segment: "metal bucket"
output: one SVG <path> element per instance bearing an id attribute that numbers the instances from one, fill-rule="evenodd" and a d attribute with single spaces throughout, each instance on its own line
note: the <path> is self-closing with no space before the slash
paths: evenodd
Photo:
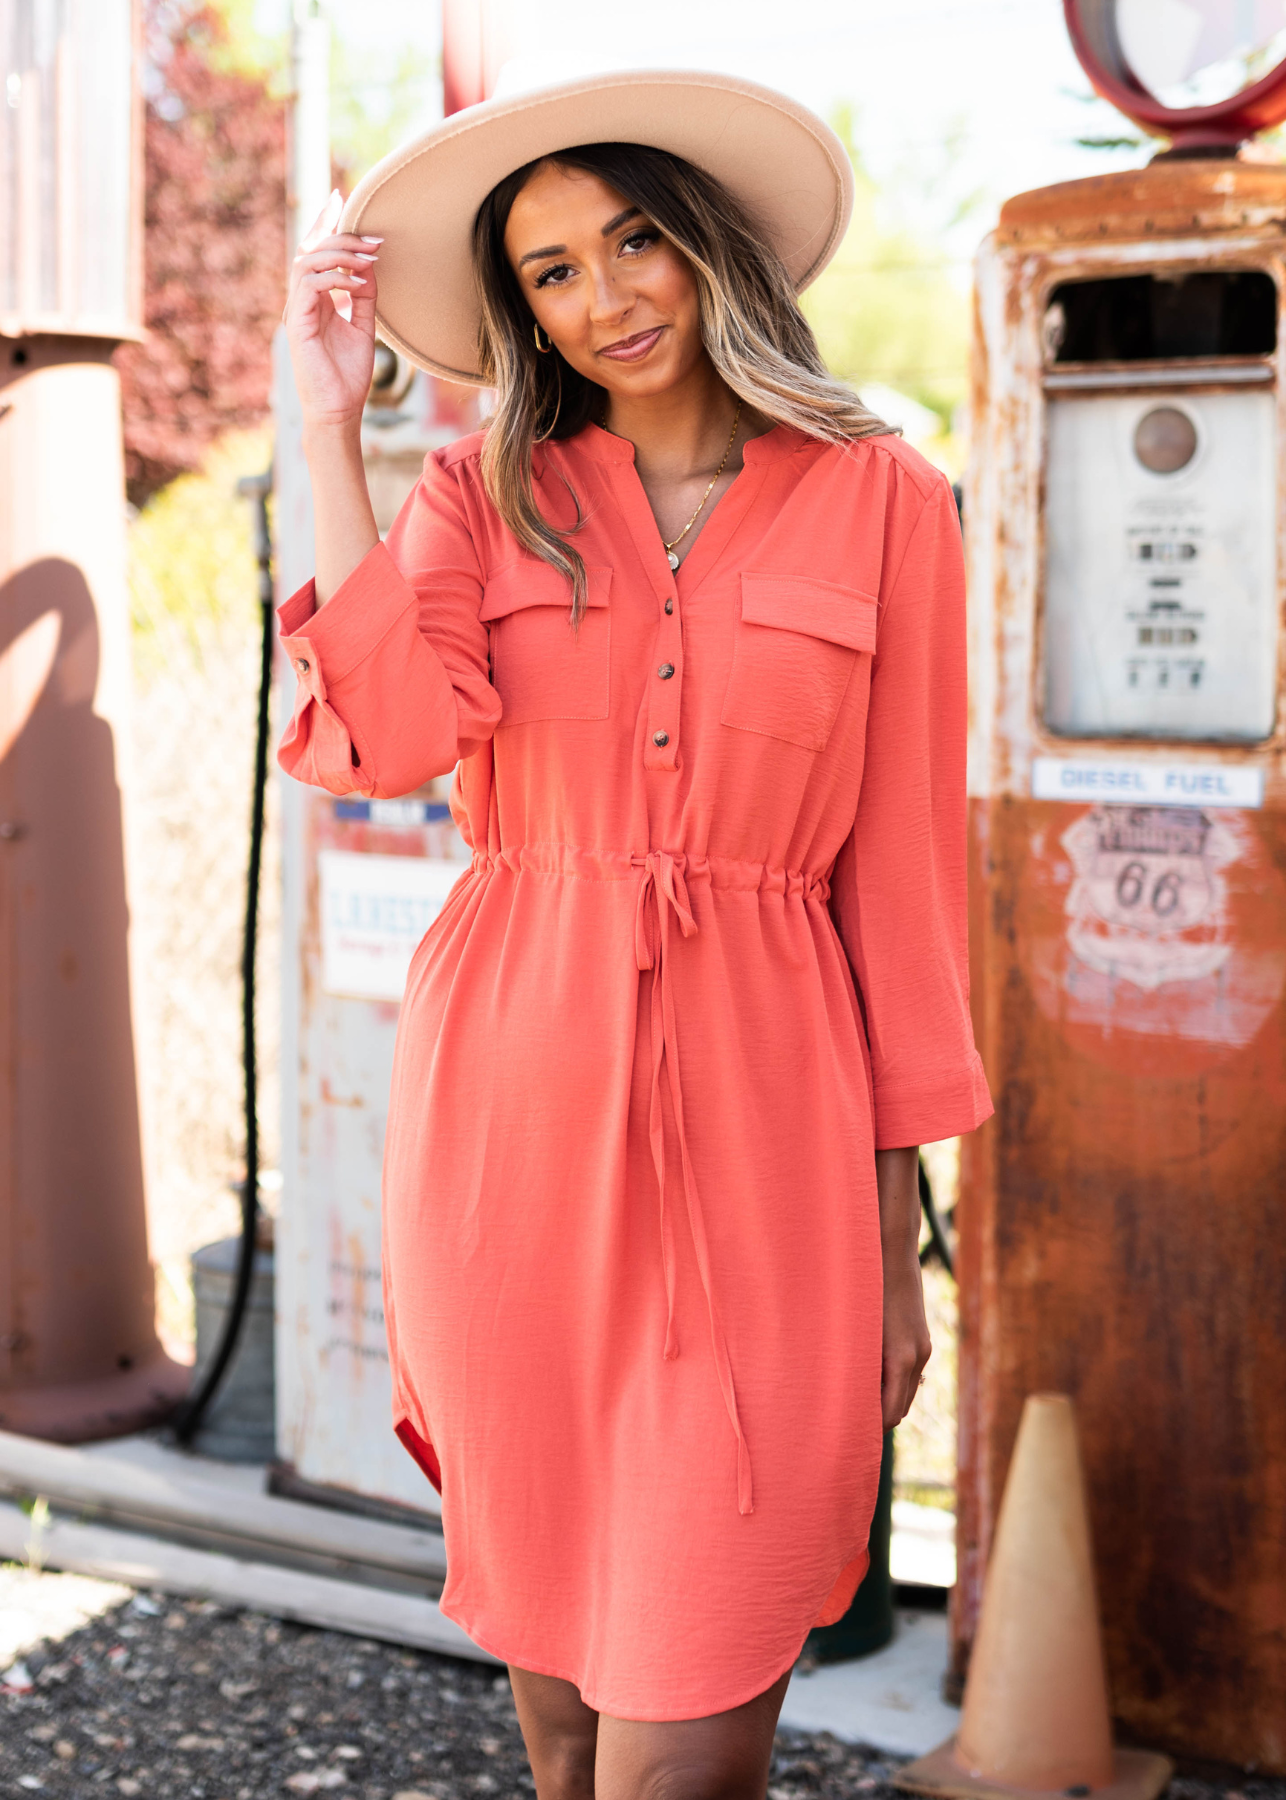
<path id="1" fill-rule="evenodd" d="M 200 1454 L 227 1461 L 257 1463 L 270 1461 L 275 1457 L 274 1257 L 272 1247 L 256 1247 L 249 1297 L 239 1340 L 223 1380 L 192 1443 Z M 196 1309 L 196 1362 L 193 1391 L 217 1349 L 234 1292 L 240 1240 L 234 1236 L 197 1250 L 191 1258 Z"/>

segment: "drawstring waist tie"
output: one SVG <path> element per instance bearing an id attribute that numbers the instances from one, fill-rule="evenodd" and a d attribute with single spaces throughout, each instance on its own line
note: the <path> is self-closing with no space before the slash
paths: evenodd
<path id="1" fill-rule="evenodd" d="M 751 1462 L 738 1409 L 730 1356 L 714 1293 L 703 1212 L 687 1143 L 678 1059 L 677 1028 L 670 973 L 672 920 L 685 938 L 697 933 L 684 878 L 682 857 L 656 850 L 635 861 L 644 872 L 638 891 L 635 924 L 636 961 L 640 971 L 653 971 L 650 1026 L 652 1062 L 649 1133 L 660 1196 L 660 1225 L 667 1308 L 663 1355 L 668 1361 L 680 1355 L 675 1328 L 676 1261 L 673 1226 L 666 1193 L 661 1081 L 662 1064 L 666 1070 L 680 1152 L 683 1188 L 690 1231 L 706 1302 L 718 1380 L 737 1444 L 737 1484 L 739 1513 L 754 1512 Z"/>

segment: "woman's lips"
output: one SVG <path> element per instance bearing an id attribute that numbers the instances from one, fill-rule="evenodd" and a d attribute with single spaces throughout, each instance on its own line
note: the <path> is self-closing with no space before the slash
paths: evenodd
<path id="1" fill-rule="evenodd" d="M 658 339 L 664 328 L 658 326 L 618 341 L 602 349 L 599 354 L 623 362 L 636 362 L 647 355 Z"/>

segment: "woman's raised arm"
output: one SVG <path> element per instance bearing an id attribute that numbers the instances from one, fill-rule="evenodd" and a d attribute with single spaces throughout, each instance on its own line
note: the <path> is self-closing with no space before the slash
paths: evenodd
<path id="1" fill-rule="evenodd" d="M 456 470 L 441 453 L 433 456 L 382 547 L 370 502 L 361 455 L 361 420 L 374 360 L 377 239 L 331 233 L 339 197 L 335 195 L 294 262 L 286 318 L 314 499 L 316 576 L 279 609 L 283 647 L 297 674 L 296 706 L 279 751 L 280 764 L 294 777 L 337 794 L 359 792 L 378 797 L 402 794 L 445 772 L 489 738 L 501 714 L 500 700 L 489 682 L 489 635 L 478 614 L 484 580 Z M 352 295 L 351 317 L 343 317 L 333 295 Z"/>
<path id="2" fill-rule="evenodd" d="M 361 456 L 361 419 L 373 369 L 377 285 L 375 267 L 380 240 L 329 232 L 339 213 L 335 194 L 300 248 L 292 266 L 285 320 L 303 421 L 303 446 L 309 467 L 314 500 L 316 601 L 320 607 L 379 541 Z M 345 319 L 334 298 L 339 292 L 351 295 L 351 316 Z"/>

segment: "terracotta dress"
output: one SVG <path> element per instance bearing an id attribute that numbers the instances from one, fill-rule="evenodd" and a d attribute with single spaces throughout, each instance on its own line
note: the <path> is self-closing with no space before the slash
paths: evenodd
<path id="1" fill-rule="evenodd" d="M 307 587 L 280 609 L 284 643 L 299 675 L 297 708 L 279 754 L 288 772 L 337 794 L 402 795 L 459 763 L 452 809 L 474 857 L 413 958 L 400 1020 L 383 1174 L 385 1285 L 397 1431 L 440 1490 L 450 1569 L 442 1609 L 504 1661 L 574 1681 L 589 1706 L 623 1718 L 702 1717 L 752 1699 L 792 1664 L 811 1625 L 840 1616 L 864 1570 L 880 1458 L 881 1268 L 873 1152 L 970 1131 L 991 1109 L 968 1017 L 964 842 L 965 650 L 961 535 L 947 482 L 895 437 L 830 448 L 780 427 L 746 445 L 744 467 L 673 575 L 626 442 L 593 427 L 539 453 L 536 485 L 547 516 L 570 525 L 579 496 L 590 608 L 574 635 L 566 581 L 518 548 L 484 496 L 476 436 L 434 456 L 394 527 L 319 613 Z"/>

